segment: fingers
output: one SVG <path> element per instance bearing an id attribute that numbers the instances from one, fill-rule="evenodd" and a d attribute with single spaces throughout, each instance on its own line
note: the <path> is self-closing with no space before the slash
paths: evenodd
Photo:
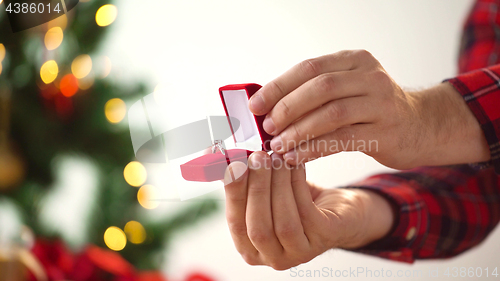
<path id="1" fill-rule="evenodd" d="M 249 106 L 250 110 L 256 115 L 262 115 L 267 113 L 275 106 L 277 102 L 304 83 L 309 80 L 317 76 L 325 73 L 351 70 L 361 65 L 362 61 L 369 59 L 369 54 L 365 51 L 342 51 L 339 52 L 304 61 L 296 65 L 279 77 L 264 86 L 250 99 Z"/>
<path id="2" fill-rule="evenodd" d="M 292 165 L 296 165 L 300 163 L 304 163 L 321 157 L 326 156 L 343 151 L 351 151 L 374 152 L 378 151 L 378 140 L 365 138 L 369 135 L 373 135 L 370 131 L 370 124 L 356 124 L 354 125 L 340 128 L 332 132 L 311 140 L 303 142 L 295 148 L 289 151 L 283 155 L 286 162 Z"/>
<path id="3" fill-rule="evenodd" d="M 257 250 L 265 256 L 265 259 L 269 259 L 273 260 L 279 257 L 283 254 L 283 248 L 278 239 L 274 231 L 271 204 L 271 187 L 272 173 L 270 156 L 266 152 L 259 151 L 252 154 L 248 160 L 250 171 L 248 178 L 248 193 L 246 213 L 247 232 L 250 240 Z"/>
<path id="4" fill-rule="evenodd" d="M 282 155 L 274 154 L 270 157 L 266 152 L 255 152 L 249 157 L 249 169 L 241 162 L 231 163 L 225 173 L 226 207 L 226 214 L 230 231 L 236 247 L 247 263 L 253 265 L 266 264 L 278 270 L 282 270 L 310 260 L 326 249 L 322 242 L 311 242 L 310 236 L 316 239 L 322 235 L 318 232 L 319 226 L 327 225 L 320 211 L 313 202 L 309 184 L 307 184 L 303 165 L 292 167 L 286 165 Z"/>
<path id="5" fill-rule="evenodd" d="M 308 81 L 278 101 L 273 109 L 267 115 L 263 123 L 263 127 L 269 134 L 274 135 L 278 134 L 289 125 L 305 114 L 331 101 L 348 97 L 365 95 L 370 87 L 366 77 L 355 71 L 343 71 L 337 72 L 322 74 Z"/>
<path id="6" fill-rule="evenodd" d="M 247 166 L 241 162 L 235 162 L 230 164 L 226 170 L 224 182 L 225 182 L 226 206 L 226 217 L 229 229 L 236 248 L 240 254 L 244 257 L 246 262 L 250 264 L 261 264 L 258 251 L 251 242 L 247 234 L 246 214 L 247 198 L 247 191 L 248 177 Z"/>
<path id="7" fill-rule="evenodd" d="M 273 171 L 272 178 L 272 188 L 271 192 L 272 202 L 272 211 L 274 226 L 274 230 L 282 246 L 284 247 L 286 254 L 293 256 L 302 256 L 309 246 L 309 242 L 304 233 L 296 202 L 292 188 L 291 173 L 291 168 L 286 165 L 281 155 L 275 153 L 271 155 L 272 159 L 272 167 Z"/>
<path id="8" fill-rule="evenodd" d="M 305 235 L 306 235 L 309 241 L 315 241 L 314 237 L 318 236 L 316 230 L 320 224 L 321 225 L 325 223 L 326 219 L 314 203 L 313 196 L 317 196 L 318 189 L 310 186 L 306 181 L 306 176 L 304 164 L 300 164 L 291 169 L 291 177 L 292 189 L 300 219 L 302 223 Z"/>
<path id="9" fill-rule="evenodd" d="M 280 153 L 284 153 L 294 148 L 302 143 L 333 131 L 339 128 L 355 124 L 364 123 L 372 123 L 378 118 L 380 109 L 373 105 L 376 104 L 371 97 L 365 96 L 359 97 L 351 97 L 332 101 L 322 106 L 289 126 L 279 135 L 273 138 L 270 144 L 273 151 Z"/>

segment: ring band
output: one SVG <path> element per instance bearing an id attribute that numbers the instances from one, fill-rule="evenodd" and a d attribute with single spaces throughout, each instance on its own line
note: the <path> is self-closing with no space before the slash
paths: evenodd
<path id="1" fill-rule="evenodd" d="M 212 148 L 212 153 L 216 153 L 218 149 L 225 157 L 226 154 L 225 149 L 223 143 L 223 141 L 219 140 L 215 140 L 213 145 Z"/>

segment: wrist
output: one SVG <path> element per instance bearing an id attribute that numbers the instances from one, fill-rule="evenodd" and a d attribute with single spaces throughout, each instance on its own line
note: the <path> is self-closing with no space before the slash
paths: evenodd
<path id="1" fill-rule="evenodd" d="M 484 134 L 476 118 L 460 94 L 448 83 L 442 83 L 434 87 L 409 94 L 414 98 L 416 111 L 418 115 L 419 122 L 418 127 L 420 128 L 417 132 L 421 140 L 421 144 L 415 166 L 430 166 L 458 164 L 487 161 L 490 157 L 488 146 L 484 137 Z"/>
<path id="2" fill-rule="evenodd" d="M 353 249 L 365 246 L 388 235 L 393 227 L 395 215 L 394 210 L 390 202 L 384 197 L 373 191 L 362 189 L 349 189 L 354 191 L 357 197 L 355 201 L 358 205 L 358 209 L 361 213 L 361 221 L 358 225 L 357 235 L 342 247 L 346 249 Z"/>

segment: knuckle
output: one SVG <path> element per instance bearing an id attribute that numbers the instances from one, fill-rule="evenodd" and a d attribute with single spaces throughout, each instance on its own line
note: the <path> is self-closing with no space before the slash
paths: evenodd
<path id="1" fill-rule="evenodd" d="M 352 50 L 343 50 L 336 52 L 334 55 L 339 58 L 345 58 L 350 56 L 354 53 L 353 52 Z"/>
<path id="2" fill-rule="evenodd" d="M 279 119 L 286 120 L 290 117 L 292 113 L 289 105 L 287 100 L 286 99 L 282 99 L 278 102 L 277 106 L 277 110 L 274 110 L 274 112 L 278 112 L 280 113 L 279 115 L 281 116 L 275 116 L 279 118 Z M 272 121 L 278 122 L 278 120 L 274 120 Z"/>
<path id="3" fill-rule="evenodd" d="M 328 120 L 333 121 L 341 120 L 346 118 L 347 114 L 347 109 L 344 103 L 340 102 L 330 102 L 326 107 L 326 112 Z"/>
<path id="4" fill-rule="evenodd" d="M 289 224 L 280 224 L 276 226 L 275 232 L 278 238 L 279 237 L 281 239 L 288 240 L 293 238 L 297 235 L 298 231 L 298 229 L 295 225 L 291 224 L 287 223 Z"/>
<path id="5" fill-rule="evenodd" d="M 273 93 L 273 98 L 277 100 L 280 100 L 286 93 L 284 92 L 284 88 L 280 83 L 280 82 L 274 80 L 269 83 L 271 90 L 270 92 Z"/>
<path id="6" fill-rule="evenodd" d="M 249 187 L 249 192 L 254 196 L 265 196 L 270 195 L 270 190 L 266 185 L 260 184 L 250 184 Z"/>
<path id="7" fill-rule="evenodd" d="M 329 93 L 333 91 L 336 86 L 336 82 L 333 76 L 334 75 L 327 74 L 323 74 L 319 76 L 318 76 L 315 82 L 317 90 L 321 93 Z"/>
<path id="8" fill-rule="evenodd" d="M 296 124 L 298 123 L 294 123 L 289 127 L 291 127 L 289 132 L 292 134 L 291 138 L 288 136 L 285 137 L 292 139 L 290 140 L 300 140 L 303 135 L 302 131 L 298 125 Z"/>
<path id="9" fill-rule="evenodd" d="M 243 252 L 244 253 L 240 253 L 240 254 L 245 262 L 250 265 L 254 266 L 255 265 L 260 265 L 261 263 L 260 264 L 259 260 L 254 254 Z"/>
<path id="10" fill-rule="evenodd" d="M 368 51 L 364 49 L 359 49 L 361 50 L 356 50 L 352 53 L 362 61 L 370 60 L 374 58 L 372 54 Z"/>
<path id="11" fill-rule="evenodd" d="M 292 267 L 286 263 L 281 261 L 274 261 L 269 264 L 274 270 L 281 271 L 286 270 Z"/>
<path id="12" fill-rule="evenodd" d="M 342 143 L 347 143 L 347 141 L 351 140 L 352 134 L 350 130 L 346 128 L 341 128 L 336 131 L 337 139 Z"/>
<path id="13" fill-rule="evenodd" d="M 246 236 L 247 234 L 247 229 L 246 224 L 236 219 L 228 217 L 227 219 L 229 230 L 230 228 L 231 232 L 238 236 Z"/>
<path id="14" fill-rule="evenodd" d="M 270 235 L 263 231 L 259 229 L 249 229 L 248 231 L 248 235 L 251 241 L 257 244 L 264 244 L 270 241 Z"/>
<path id="15" fill-rule="evenodd" d="M 376 69 L 378 70 L 373 71 L 371 75 L 372 80 L 374 81 L 373 85 L 377 85 L 381 88 L 385 88 L 390 87 L 392 83 L 392 79 L 389 76 L 385 71 L 381 69 Z"/>
<path id="16" fill-rule="evenodd" d="M 321 73 L 321 69 L 320 62 L 318 59 L 306 59 L 308 60 L 302 61 L 299 65 L 299 69 L 308 77 L 314 77 L 320 74 Z"/>

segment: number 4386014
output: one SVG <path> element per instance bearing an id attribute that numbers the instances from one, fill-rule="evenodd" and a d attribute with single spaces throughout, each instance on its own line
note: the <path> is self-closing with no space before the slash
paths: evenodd
<path id="1" fill-rule="evenodd" d="M 23 14 L 32 13 L 45 13 L 43 12 L 50 13 L 52 12 L 57 13 L 61 13 L 61 10 L 58 3 L 51 8 L 51 4 L 49 3 L 45 5 L 42 3 L 37 3 L 39 4 L 33 3 L 30 4 L 26 3 L 9 3 L 7 7 L 6 8 L 6 12 L 11 13 L 25 13 Z"/>
<path id="2" fill-rule="evenodd" d="M 490 276 L 498 277 L 499 273 L 498 275 L 497 267 L 493 268 L 471 267 L 448 267 L 443 274 L 444 276 L 449 277 L 492 277 Z"/>

